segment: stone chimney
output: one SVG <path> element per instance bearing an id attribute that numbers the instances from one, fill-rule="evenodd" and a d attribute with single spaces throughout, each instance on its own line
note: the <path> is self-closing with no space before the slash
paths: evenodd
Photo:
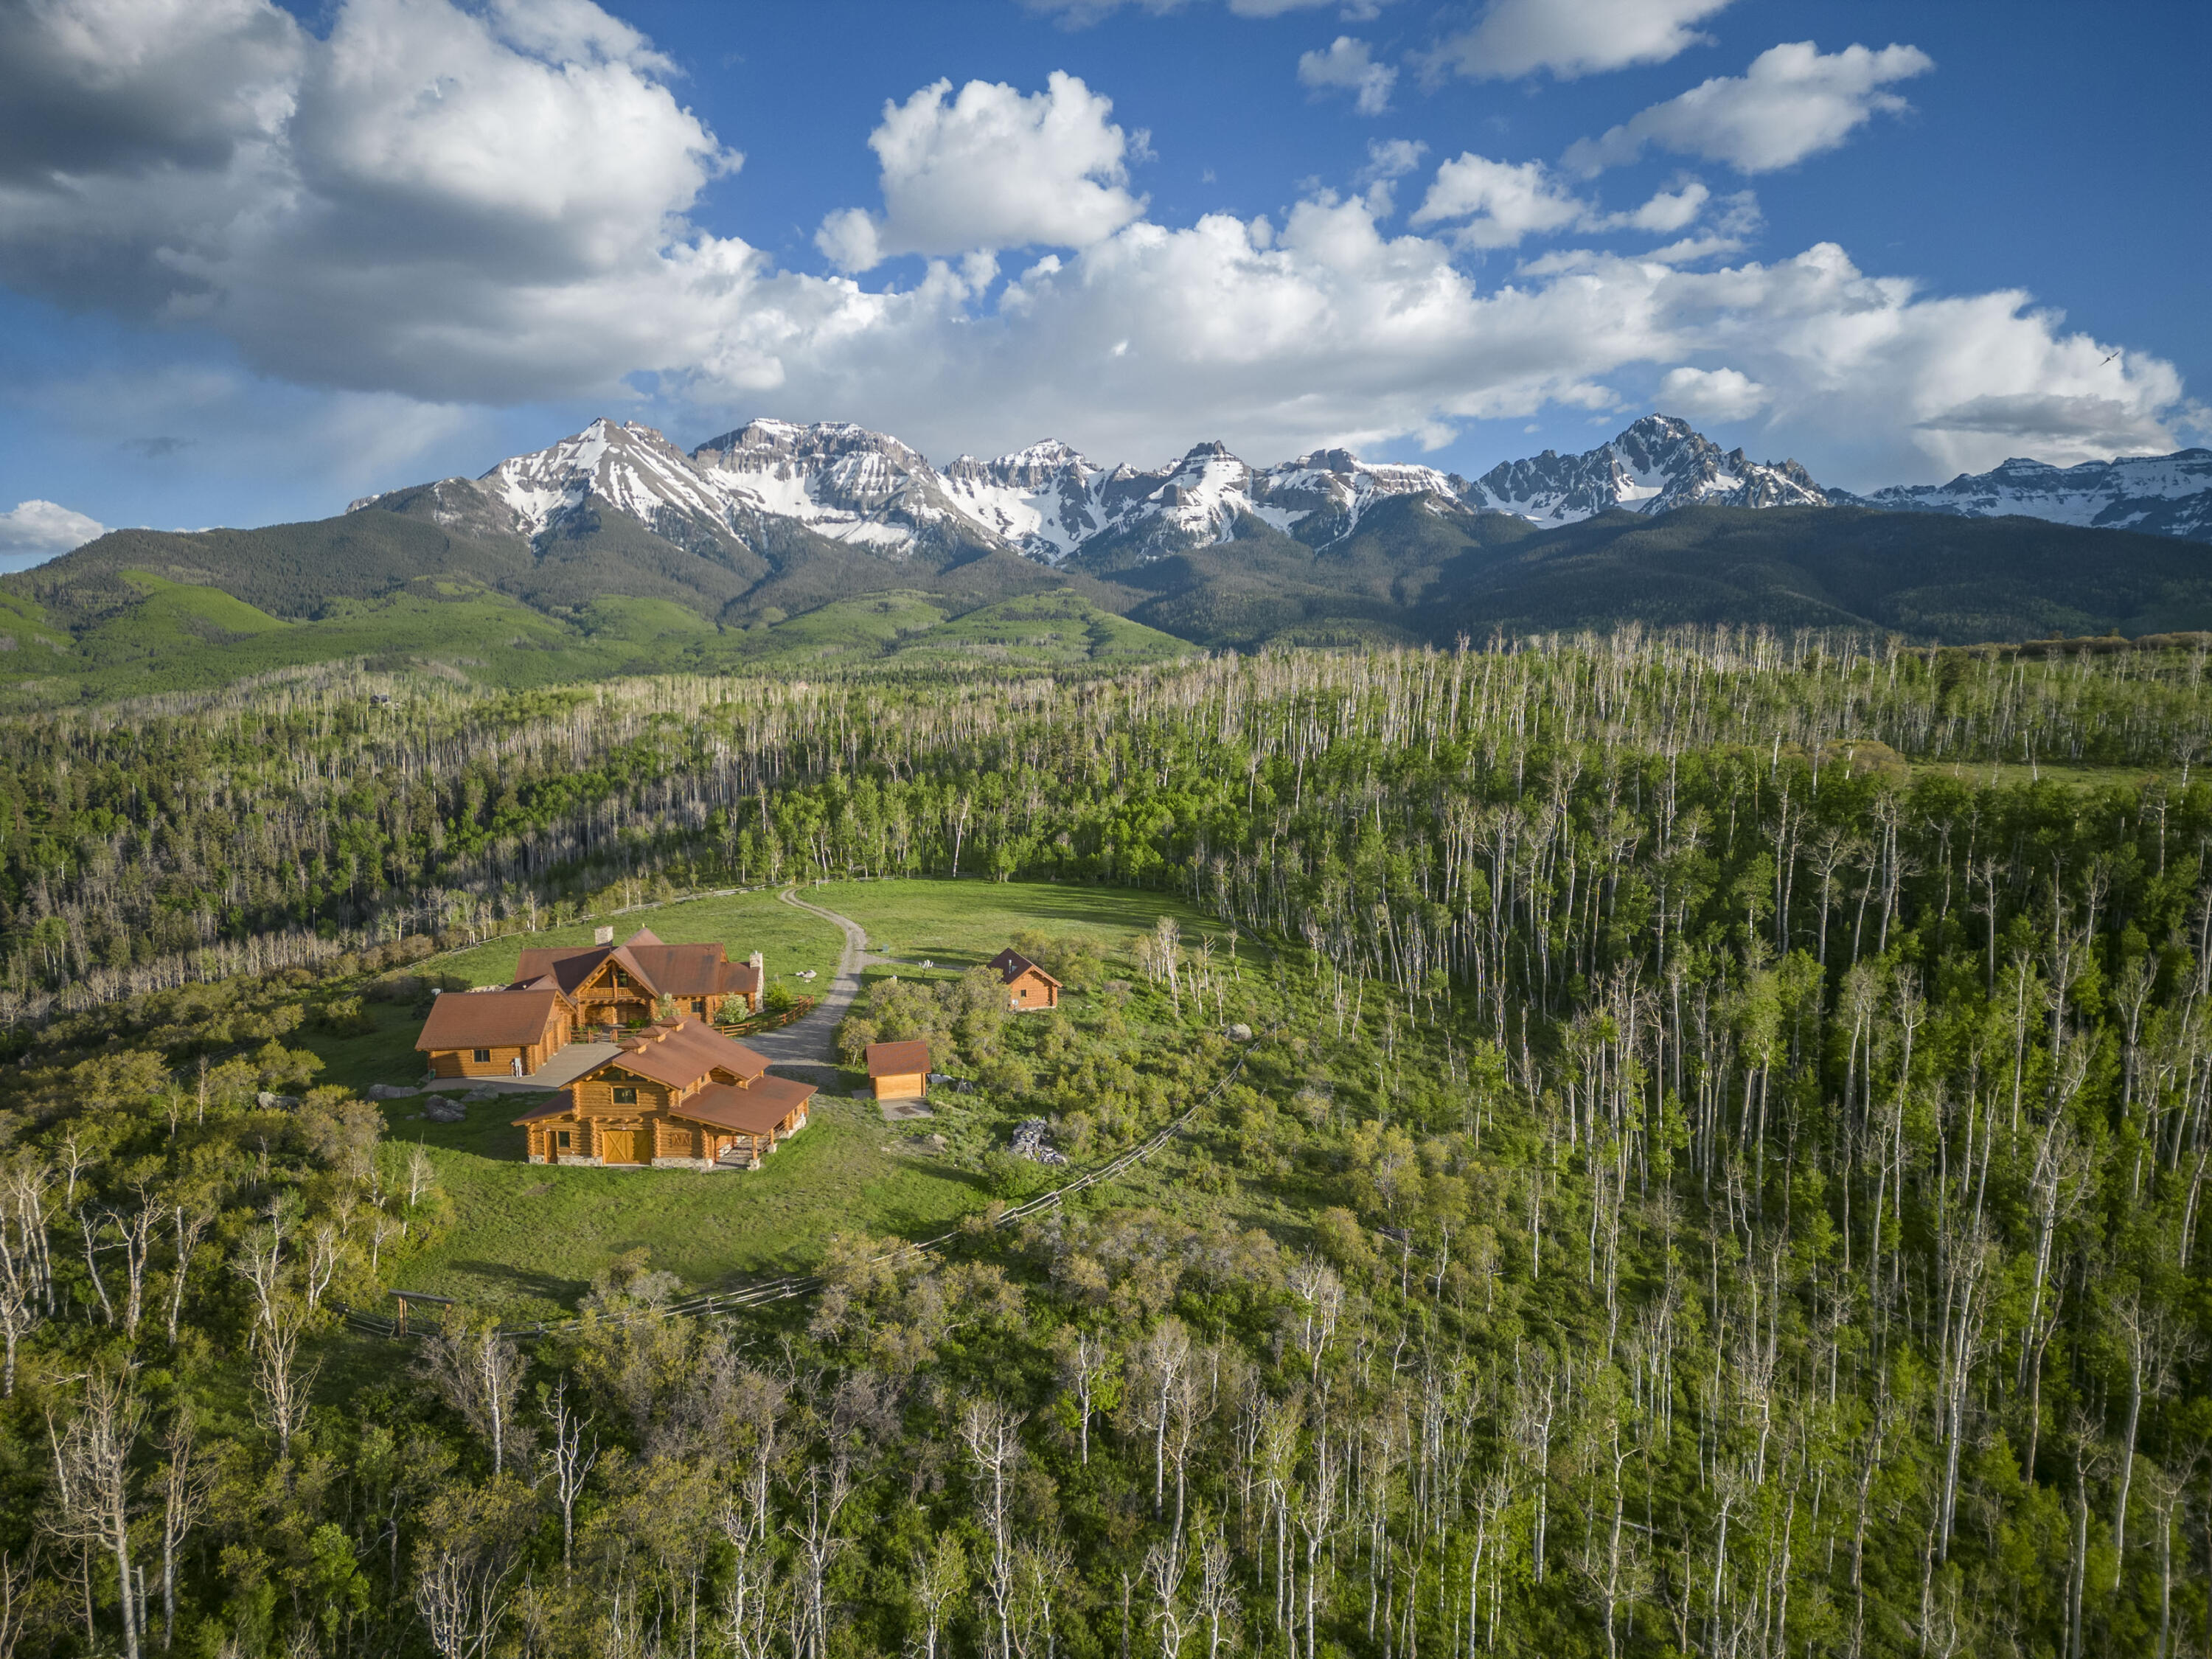
<path id="1" fill-rule="evenodd" d="M 613 942 L 613 929 L 611 925 L 595 928 L 594 938 L 594 946 L 607 946 Z"/>

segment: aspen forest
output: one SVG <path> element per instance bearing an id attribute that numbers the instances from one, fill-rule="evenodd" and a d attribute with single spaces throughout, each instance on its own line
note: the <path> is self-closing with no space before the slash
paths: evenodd
<path id="1" fill-rule="evenodd" d="M 1830 634 L 1626 631 L 1425 649 L 1231 654 L 1103 672 L 836 672 L 816 679 L 672 677 L 519 692 L 331 667 L 213 693 L 0 720 L 0 1659 L 1486 1659 L 1486 1656 L 2212 1656 L 2212 787 L 2204 647 L 1938 648 Z M 1114 890 L 1187 908 L 1072 968 L 1060 1010 L 1009 1019 L 878 983 L 846 1034 L 913 1035 L 1069 1151 L 1067 1171 L 993 1164 L 949 1231 L 856 1194 L 850 1224 L 769 1293 L 684 1279 L 620 1237 L 559 1319 L 454 1302 L 387 1318 L 423 1251 L 467 1244 L 449 1184 L 409 1121 L 325 1075 L 310 1038 L 430 992 L 443 953 L 708 892 L 897 879 L 967 893 Z M 1136 1174 L 1052 1194 L 1117 1159 Z"/>

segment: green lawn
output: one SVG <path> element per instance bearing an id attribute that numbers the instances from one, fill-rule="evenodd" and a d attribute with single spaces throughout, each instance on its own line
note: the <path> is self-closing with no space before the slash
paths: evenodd
<path id="1" fill-rule="evenodd" d="M 473 1103 L 464 1123 L 430 1124 L 416 1102 L 392 1102 L 392 1139 L 428 1148 L 451 1212 L 450 1224 L 437 1244 L 408 1262 L 399 1285 L 495 1308 L 511 1320 L 568 1310 L 613 1255 L 643 1245 L 655 1266 L 679 1274 L 688 1286 L 716 1287 L 813 1264 L 832 1232 L 854 1228 L 921 1236 L 988 1200 L 973 1175 L 902 1149 L 870 1100 L 819 1096 L 808 1127 L 750 1173 L 532 1166 L 523 1161 L 523 1134 L 508 1121 L 527 1103 L 508 1100 Z"/>
<path id="2" fill-rule="evenodd" d="M 1189 945 L 1208 933 L 1226 945 L 1226 927 L 1169 894 L 1101 888 L 1079 884 L 891 879 L 878 881 L 838 881 L 805 889 L 802 895 L 868 927 L 871 946 L 901 961 L 930 958 L 941 966 L 963 968 L 986 960 L 1006 948 L 1013 932 L 1032 928 L 1058 936 L 1090 939 L 1109 956 L 1121 956 L 1134 934 L 1150 929 L 1161 915 L 1176 915 Z"/>
<path id="3" fill-rule="evenodd" d="M 759 890 L 677 902 L 534 934 L 510 936 L 471 950 L 430 959 L 420 967 L 459 975 L 477 985 L 508 983 L 525 946 L 589 946 L 596 926 L 612 925 L 617 943 L 644 927 L 670 944 L 709 941 L 723 942 L 732 960 L 742 962 L 756 949 L 763 954 L 769 985 L 785 980 L 796 993 L 812 988 L 793 975 L 811 969 L 821 976 L 811 985 L 825 989 L 841 954 L 843 936 L 834 926 L 808 913 L 779 902 L 773 891 Z"/>
<path id="4" fill-rule="evenodd" d="M 915 1129 L 887 1127 L 857 1076 L 819 1097 L 809 1128 L 752 1173 L 548 1168 L 523 1162 L 523 1133 L 511 1126 L 526 1098 L 477 1103 L 459 1124 L 429 1123 L 418 1097 L 385 1103 L 395 1174 L 413 1142 L 427 1149 L 451 1215 L 439 1242 L 407 1261 L 397 1281 L 401 1287 L 465 1299 L 516 1321 L 570 1308 L 608 1259 L 639 1245 L 692 1288 L 726 1287 L 751 1276 L 811 1267 L 836 1231 L 924 1237 L 990 1200 L 964 1150 L 998 1142 L 1018 1106 L 980 1094 L 939 1102 L 939 1118 Z M 1124 975 L 1126 945 L 1165 912 L 1177 915 L 1188 941 L 1226 931 L 1167 895 L 1048 884 L 893 880 L 838 882 L 801 889 L 804 896 L 860 921 L 896 965 L 871 972 L 915 974 L 923 957 L 947 975 L 989 957 L 1023 928 L 1091 938 Z M 617 939 L 644 925 L 669 942 L 720 939 L 737 956 L 761 948 L 773 978 L 814 966 L 825 989 L 842 941 L 832 925 L 757 892 L 659 906 L 615 919 Z M 357 1087 L 419 1077 L 411 1011 L 376 1004 L 379 1030 L 372 1035 L 308 1039 L 327 1064 L 324 1080 Z M 526 940 L 516 937 L 419 964 L 483 983 L 506 982 Z M 1125 1198 L 1171 1199 L 1172 1173 L 1166 1167 L 1143 1176 Z M 589 944 L 590 922 L 529 939 L 528 943 Z M 922 1140 L 933 1130 L 947 1137 L 948 1155 L 933 1156 Z M 1088 1018 L 1080 997 L 1069 1005 L 1079 1024 Z"/>

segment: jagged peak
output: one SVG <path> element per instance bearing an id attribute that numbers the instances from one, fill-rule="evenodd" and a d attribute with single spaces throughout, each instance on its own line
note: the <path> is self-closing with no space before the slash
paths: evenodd
<path id="1" fill-rule="evenodd" d="M 797 422 L 766 416 L 752 418 L 741 426 L 702 443 L 690 453 L 695 456 L 750 449 L 790 449 L 816 451 L 834 448 L 869 447 L 898 452 L 921 459 L 918 453 L 896 437 L 848 422 Z"/>
<path id="2" fill-rule="evenodd" d="M 1071 445 L 1059 439 L 1047 439 L 995 458 L 1000 465 L 1024 465 L 1077 463 L 1089 465 L 1085 457 Z"/>

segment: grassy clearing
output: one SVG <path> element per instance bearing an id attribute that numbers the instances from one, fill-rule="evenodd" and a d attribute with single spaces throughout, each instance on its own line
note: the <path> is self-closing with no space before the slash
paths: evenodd
<path id="1" fill-rule="evenodd" d="M 420 1119 L 418 1103 L 393 1102 L 393 1139 L 422 1144 L 434 1163 L 450 1218 L 439 1242 L 407 1264 L 404 1286 L 462 1298 L 520 1319 L 568 1310 L 611 1256 L 642 1245 L 656 1264 L 696 1286 L 713 1287 L 812 1264 L 832 1232 L 861 1224 L 879 1231 L 921 1234 L 938 1230 L 988 1200 L 975 1176 L 957 1168 L 901 1153 L 870 1100 L 824 1097 L 805 1131 L 781 1148 L 755 1173 L 547 1168 L 524 1163 L 522 1133 L 508 1121 L 522 1107 L 504 1100 L 472 1104 L 465 1122 L 442 1126 Z"/>
<path id="2" fill-rule="evenodd" d="M 395 1174 L 413 1143 L 428 1152 L 449 1218 L 433 1246 L 409 1261 L 398 1280 L 406 1288 L 463 1298 L 519 1320 L 569 1308 L 611 1256 L 641 1246 L 690 1285 L 707 1289 L 811 1265 L 835 1231 L 919 1237 L 939 1231 L 995 1195 L 982 1162 L 1018 1118 L 1055 1109 L 1048 1091 L 1003 1095 L 986 1088 L 938 1098 L 933 1120 L 887 1127 L 857 1074 L 821 1096 L 811 1127 L 756 1172 L 742 1174 L 549 1168 L 525 1164 L 516 1101 L 480 1102 L 460 1124 L 428 1123 L 418 1098 L 386 1102 Z M 1059 884 L 906 881 L 832 883 L 802 890 L 807 898 L 860 921 L 893 963 L 869 975 L 947 979 L 998 952 L 1015 932 L 1032 928 L 1094 943 L 1114 975 L 1133 975 L 1126 947 L 1164 914 L 1176 915 L 1189 941 L 1224 929 L 1169 896 Z M 618 937 L 642 924 L 672 942 L 720 938 L 735 952 L 762 948 L 774 972 L 834 968 L 841 936 L 830 924 L 759 892 L 641 910 L 617 922 Z M 1068 999 L 1064 1027 L 1081 1052 L 1140 1048 L 1174 1053 L 1200 1040 L 1197 1022 L 1176 1030 L 1164 995 L 1141 987 Z M 1290 1213 L 1264 1187 L 1197 1193 L 1187 1180 L 1200 1149 L 1174 1146 L 1103 1199 L 1186 1211 L 1226 1206 L 1250 1221 L 1275 1221 Z M 418 1025 L 408 1010 L 382 1008 L 375 1034 L 314 1041 L 331 1081 L 356 1085 L 420 1075 L 410 1046 Z M 483 984 L 510 975 L 523 940 L 511 939 L 433 963 Z M 1041 1040 L 1042 1020 L 1014 1020 L 1007 1040 L 1019 1050 Z M 1263 952 L 1241 952 L 1255 997 L 1265 994 Z M 549 942 L 590 942 L 589 924 L 544 936 Z M 1017 1171 L 1022 1191 L 1051 1184 L 1042 1168 Z"/>
<path id="3" fill-rule="evenodd" d="M 2099 788 L 2121 785 L 2140 788 L 2168 775 L 2162 768 L 2019 762 L 1974 763 L 1951 761 L 1909 761 L 1912 775 L 1948 777 L 1977 787 L 2011 787 L 2043 781 L 2078 787 Z"/>
<path id="4" fill-rule="evenodd" d="M 869 930 L 871 948 L 903 963 L 927 958 L 958 970 L 984 961 L 1006 946 L 1012 933 L 1029 928 L 1091 941 L 1111 957 L 1124 957 L 1127 943 L 1164 915 L 1175 915 L 1190 943 L 1210 933 L 1226 945 L 1226 927 L 1170 895 L 1100 888 L 1075 884 L 890 879 L 877 881 L 836 881 L 803 889 L 803 896 L 860 922 Z"/>
<path id="5" fill-rule="evenodd" d="M 780 902 L 773 891 L 757 890 L 678 902 L 635 910 L 610 918 L 617 943 L 644 927 L 670 944 L 714 941 L 725 944 L 732 960 L 742 961 L 756 949 L 763 954 L 770 985 L 783 980 L 795 992 L 805 992 L 809 985 L 794 975 L 809 969 L 821 975 L 812 985 L 825 988 L 841 954 L 842 937 L 834 926 L 801 909 Z M 590 946 L 597 922 L 587 922 L 537 933 L 504 938 L 471 950 L 431 959 L 422 966 L 467 978 L 472 984 L 506 984 L 512 980 L 521 950 L 526 946 Z"/>

